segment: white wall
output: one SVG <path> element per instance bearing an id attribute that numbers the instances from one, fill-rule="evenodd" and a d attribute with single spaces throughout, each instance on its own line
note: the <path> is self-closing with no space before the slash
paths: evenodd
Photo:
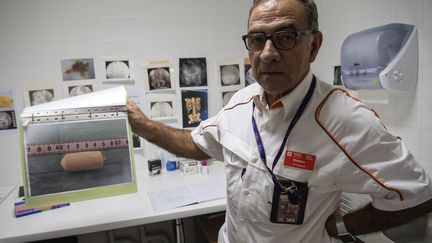
<path id="1" fill-rule="evenodd" d="M 314 72 L 325 81 L 333 82 L 333 66 L 340 65 L 340 48 L 344 39 L 350 34 L 368 28 L 395 22 L 411 24 L 417 26 L 419 39 L 419 77 L 415 92 L 403 94 L 390 93 L 389 104 L 372 105 L 392 133 L 401 137 L 411 151 L 430 173 L 432 173 L 432 121 L 432 84 L 431 80 L 432 74 L 432 0 L 328 0 L 316 0 L 319 10 L 320 28 L 324 34 L 324 42 L 317 60 L 313 66 Z"/>
<path id="2" fill-rule="evenodd" d="M 0 89 L 12 89 L 15 93 L 15 106 L 18 114 L 23 110 L 22 89 L 33 83 L 49 83 L 62 88 L 60 60 L 75 58 L 94 58 L 96 68 L 97 82 L 101 88 L 109 87 L 101 85 L 100 57 L 110 55 L 133 55 L 136 83 L 127 89 L 144 90 L 141 64 L 148 61 L 165 59 L 172 61 L 173 67 L 177 69 L 179 57 L 207 57 L 210 104 L 210 115 L 215 114 L 221 105 L 216 88 L 216 62 L 226 58 L 247 57 L 240 36 L 246 32 L 246 21 L 251 1 L 213 0 L 152 1 L 148 0 L 100 0 L 96 1 L 36 0 L 32 1 L 18 0 L 0 0 Z M 333 78 L 333 66 L 339 64 L 340 47 L 344 38 L 349 34 L 363 29 L 392 22 L 401 22 L 415 24 L 419 30 L 420 52 L 420 63 L 418 84 L 415 94 L 391 95 L 389 104 L 375 107 L 391 131 L 402 137 L 415 156 L 432 172 L 432 118 L 432 82 L 428 81 L 432 73 L 432 0 L 317 0 L 320 18 L 320 27 L 324 34 L 324 43 L 317 60 L 313 65 L 314 72 L 322 79 L 331 82 Z M 21 183 L 18 130 L 0 131 L 0 185 Z M 146 158 L 157 155 L 157 149 L 153 146 L 146 144 L 145 151 L 136 155 L 138 168 L 144 168 Z"/>
<path id="3" fill-rule="evenodd" d="M 247 31 L 247 18 L 250 1 L 212 0 L 186 0 L 178 1 L 160 0 L 156 1 L 144 0 L 95 0 L 91 1 L 81 0 L 39 0 L 35 1 L 15 0 L 0 0 L 0 89 L 12 89 L 15 94 L 14 100 L 17 114 L 20 114 L 24 106 L 22 90 L 31 85 L 40 83 L 56 85 L 62 92 L 62 84 L 61 59 L 94 58 L 96 77 L 95 84 L 102 88 L 111 87 L 102 84 L 101 80 L 103 75 L 100 66 L 102 56 L 132 55 L 134 64 L 133 71 L 136 77 L 134 85 L 127 85 L 127 89 L 144 91 L 142 63 L 158 60 L 171 60 L 173 69 L 178 70 L 178 58 L 183 57 L 206 57 L 209 88 L 209 115 L 215 115 L 221 106 L 216 84 L 217 74 L 217 62 L 227 58 L 243 58 L 247 55 L 240 36 Z M 0 131 L 0 185 L 21 183 L 20 147 L 17 130 Z M 152 145 L 146 144 L 144 151 L 136 153 L 137 169 L 145 168 L 147 159 L 158 155 L 158 150 Z M 180 127 L 181 122 L 171 124 Z M 178 84 L 178 76 L 176 72 L 175 77 Z"/>

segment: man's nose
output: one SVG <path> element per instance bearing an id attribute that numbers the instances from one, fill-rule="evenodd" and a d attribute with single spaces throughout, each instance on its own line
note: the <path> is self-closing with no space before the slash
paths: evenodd
<path id="1" fill-rule="evenodd" d="M 277 61 L 280 59 L 280 55 L 278 51 L 275 47 L 273 42 L 271 39 L 267 39 L 263 49 L 260 55 L 260 58 L 265 62 L 271 63 L 272 62 Z"/>

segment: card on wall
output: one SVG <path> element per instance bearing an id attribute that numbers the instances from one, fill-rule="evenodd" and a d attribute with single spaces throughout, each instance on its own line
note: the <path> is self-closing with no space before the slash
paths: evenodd
<path id="1" fill-rule="evenodd" d="M 208 90 L 182 90 L 181 95 L 183 127 L 186 128 L 194 127 L 198 126 L 201 121 L 208 119 Z"/>
<path id="2" fill-rule="evenodd" d="M 176 87 L 173 73 L 173 70 L 169 61 L 154 61 L 143 64 L 144 78 L 144 85 L 146 93 L 156 92 L 160 92 L 175 91 L 175 87 Z"/>
<path id="3" fill-rule="evenodd" d="M 14 107 L 13 92 L 12 90 L 0 90 L 0 130 L 3 130 L 16 129 L 17 127 L 15 109 Z"/>
<path id="4" fill-rule="evenodd" d="M 180 86 L 181 88 L 188 87 L 200 87 L 207 86 L 207 66 L 205 57 L 198 58 L 179 58 L 179 74 Z"/>
<path id="5" fill-rule="evenodd" d="M 39 84 L 37 85 L 29 86 L 27 87 L 23 90 L 24 102 L 25 107 L 37 105 L 53 101 L 62 97 L 62 96 L 57 87 L 51 85 L 47 85 Z"/>
<path id="6" fill-rule="evenodd" d="M 102 61 L 103 82 L 127 82 L 134 81 L 134 76 L 132 71 L 133 67 L 133 62 L 131 56 L 125 55 L 127 56 L 119 56 L 101 57 Z"/>
<path id="7" fill-rule="evenodd" d="M 69 59 L 61 60 L 61 68 L 63 80 L 64 81 L 78 80 L 95 79 L 95 74 L 94 63 L 92 58 L 85 58 L 83 59 Z"/>
<path id="8" fill-rule="evenodd" d="M 177 120 L 177 114 L 178 114 L 177 110 L 176 95 L 174 94 L 149 94 L 145 97 L 147 98 L 148 109 L 150 118 L 155 120 L 162 121 L 173 121 Z"/>

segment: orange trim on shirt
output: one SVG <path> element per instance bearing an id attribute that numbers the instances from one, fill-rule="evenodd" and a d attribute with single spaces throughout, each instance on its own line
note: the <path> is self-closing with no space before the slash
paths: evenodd
<path id="1" fill-rule="evenodd" d="M 338 92 L 338 91 L 343 92 L 349 97 L 359 102 L 361 102 L 361 101 L 351 96 L 350 96 L 348 92 L 342 89 L 336 88 L 331 91 L 319 105 L 316 110 L 315 115 L 315 119 L 320 126 L 335 143 L 345 154 L 350 160 L 354 165 L 364 172 L 380 185 L 387 189 L 388 190 L 396 192 L 399 196 L 401 201 L 405 200 L 404 199 L 402 192 L 394 188 L 388 186 L 383 183 L 380 179 L 376 177 L 370 172 L 365 168 L 362 167 L 353 157 L 341 143 L 337 141 L 337 140 L 324 126 L 319 120 L 320 113 L 322 108 L 326 102 L 333 93 Z M 373 110 L 372 111 L 376 114 Z"/>
<path id="2" fill-rule="evenodd" d="M 240 105 L 248 104 L 253 98 L 252 96 L 248 101 L 244 102 L 238 103 L 230 107 L 224 109 L 224 111 L 231 110 Z M 209 127 L 217 126 L 217 124 L 208 124 L 210 125 L 203 126 L 202 130 L 203 130 Z M 203 135 L 202 131 L 201 133 L 200 131 L 200 135 Z"/>
<path id="3" fill-rule="evenodd" d="M 271 110 L 276 109 L 282 107 L 283 107 L 283 103 L 280 101 L 277 102 L 272 104 L 270 107 Z"/>
<path id="4" fill-rule="evenodd" d="M 224 111 L 230 110 L 234 108 L 239 105 L 249 104 L 248 103 L 255 97 L 252 96 L 248 101 L 244 102 L 238 103 L 230 107 L 224 109 Z"/>

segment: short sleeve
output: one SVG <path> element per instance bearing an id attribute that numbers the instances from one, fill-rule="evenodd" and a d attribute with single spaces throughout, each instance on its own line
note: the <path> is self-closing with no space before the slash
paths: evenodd
<path id="1" fill-rule="evenodd" d="M 429 176 L 420 164 L 408 150 L 401 139 L 391 134 L 376 115 L 374 111 L 359 101 L 352 98 L 343 92 L 334 92 L 322 107 L 318 119 L 322 126 L 346 156 L 341 159 L 335 173 L 334 182 L 342 191 L 354 193 L 369 194 L 372 198 L 372 205 L 379 210 L 394 211 L 409 208 L 422 203 L 432 198 L 431 180 Z"/>
<path id="2" fill-rule="evenodd" d="M 194 142 L 200 149 L 208 155 L 217 160 L 223 161 L 223 151 L 222 146 L 219 141 L 218 122 L 218 115 L 201 122 L 198 127 L 193 130 L 191 134 Z"/>

